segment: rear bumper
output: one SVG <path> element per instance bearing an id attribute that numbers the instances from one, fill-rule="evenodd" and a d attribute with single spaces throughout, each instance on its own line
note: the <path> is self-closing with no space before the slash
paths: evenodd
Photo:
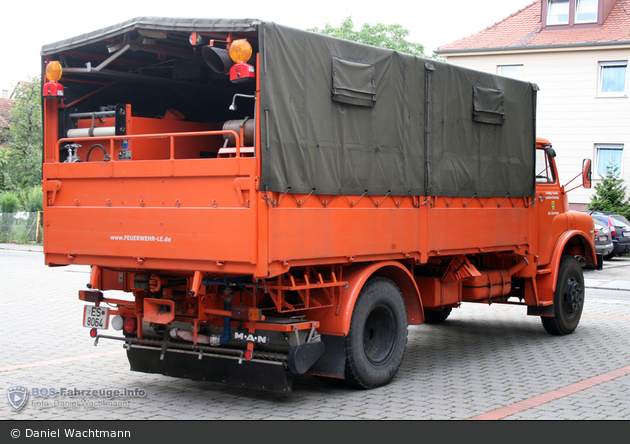
<path id="1" fill-rule="evenodd" d="M 144 373 L 154 373 L 174 377 L 202 381 L 216 382 L 234 386 L 284 393 L 291 392 L 293 379 L 293 375 L 281 361 L 265 361 L 257 359 L 247 361 L 234 357 L 209 354 L 201 354 L 197 352 L 178 350 L 171 350 L 163 354 L 161 348 L 131 345 L 127 351 L 131 370 Z"/>
<path id="2" fill-rule="evenodd" d="M 614 247 L 614 252 L 617 254 L 629 253 L 630 251 L 630 238 L 623 238 L 623 242 L 620 242 L 620 240 L 615 240 L 613 241 Z"/>
<path id="3" fill-rule="evenodd" d="M 612 241 L 607 244 L 595 245 L 597 255 L 598 254 L 600 254 L 604 256 L 607 256 L 612 253 L 614 249 L 614 245 Z"/>
<path id="4" fill-rule="evenodd" d="M 339 345 L 343 338 L 324 335 L 320 339 L 289 348 L 288 354 L 255 350 L 248 360 L 246 350 L 223 347 L 216 347 L 189 343 L 98 335 L 95 344 L 101 339 L 110 339 L 123 341 L 132 371 L 157 374 L 200 381 L 217 382 L 232 386 L 282 393 L 291 392 L 294 374 L 310 373 L 343 378 L 343 364 L 345 360 L 345 352 L 339 353 Z M 332 345 L 328 354 L 323 354 L 328 345 Z"/>

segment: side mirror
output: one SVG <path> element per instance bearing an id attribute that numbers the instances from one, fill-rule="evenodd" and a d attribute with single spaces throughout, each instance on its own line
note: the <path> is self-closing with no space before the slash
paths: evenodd
<path id="1" fill-rule="evenodd" d="M 584 159 L 583 162 L 582 176 L 583 186 L 584 188 L 589 189 L 591 188 L 591 159 Z"/>

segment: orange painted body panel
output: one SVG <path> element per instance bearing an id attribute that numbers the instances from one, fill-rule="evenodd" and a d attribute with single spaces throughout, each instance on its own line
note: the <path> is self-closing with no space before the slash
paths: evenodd
<path id="1" fill-rule="evenodd" d="M 251 265 L 256 262 L 255 227 L 255 206 L 249 205 L 253 183 L 249 176 L 242 176 L 248 171 L 253 175 L 255 164 L 253 159 L 199 159 L 194 160 L 133 161 L 56 164 L 44 165 L 45 180 L 55 180 L 60 184 L 58 192 L 48 194 L 49 202 L 45 210 L 45 249 L 48 257 L 55 255 L 55 263 L 77 263 L 100 264 L 98 257 L 106 258 L 110 266 L 118 260 L 125 267 L 141 258 L 148 262 L 143 265 L 151 268 L 151 261 L 170 262 L 166 269 L 190 271 L 178 261 L 209 262 L 202 270 L 216 269 L 216 262 L 228 262 Z M 62 255 L 72 255 L 73 259 L 59 262 Z M 240 179 L 238 190 L 233 183 Z"/>

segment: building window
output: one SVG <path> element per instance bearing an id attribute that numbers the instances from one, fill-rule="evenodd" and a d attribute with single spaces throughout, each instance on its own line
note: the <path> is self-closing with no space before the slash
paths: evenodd
<path id="1" fill-rule="evenodd" d="M 609 170 L 617 176 L 621 175 L 621 172 L 624 144 L 596 144 L 597 174 L 602 177 L 606 175 Z"/>
<path id="2" fill-rule="evenodd" d="M 577 0 L 576 8 L 575 23 L 593 23 L 597 22 L 598 8 L 599 0 Z"/>
<path id="3" fill-rule="evenodd" d="M 575 29 L 599 29 L 603 25 L 615 4 L 615 0 L 541 0 L 541 19 L 543 32 L 548 27 L 548 31 L 566 30 Z"/>
<path id="4" fill-rule="evenodd" d="M 547 20 L 546 25 L 565 25 L 569 24 L 569 14 L 570 0 L 549 0 L 548 7 Z"/>
<path id="5" fill-rule="evenodd" d="M 628 63 L 627 61 L 612 61 L 608 62 L 599 62 L 599 92 L 600 96 L 624 96 L 626 92 L 627 67 Z"/>
<path id="6" fill-rule="evenodd" d="M 516 79 L 523 80 L 523 65 L 498 65 L 497 68 L 497 74 L 502 76 Z"/>

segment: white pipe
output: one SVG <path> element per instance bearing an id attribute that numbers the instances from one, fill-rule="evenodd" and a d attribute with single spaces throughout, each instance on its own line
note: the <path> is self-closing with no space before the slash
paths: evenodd
<path id="1" fill-rule="evenodd" d="M 68 130 L 67 135 L 68 138 L 93 137 L 102 137 L 115 136 L 116 134 L 115 127 L 96 127 L 94 128 L 88 128 L 72 129 Z"/>

